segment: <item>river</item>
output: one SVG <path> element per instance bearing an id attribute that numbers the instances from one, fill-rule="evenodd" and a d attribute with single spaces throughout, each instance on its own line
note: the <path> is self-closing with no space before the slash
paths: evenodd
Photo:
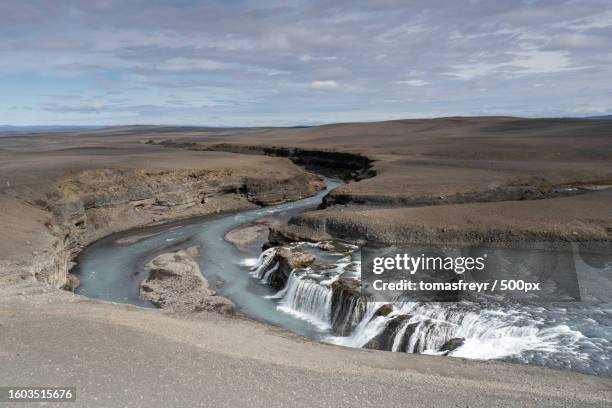
<path id="1" fill-rule="evenodd" d="M 343 184 L 340 180 L 326 179 L 327 189 L 312 197 L 289 203 L 233 214 L 179 221 L 168 224 L 113 234 L 90 245 L 77 257 L 77 265 L 73 271 L 82 281 L 76 293 L 94 298 L 146 307 L 156 306 L 139 298 L 139 284 L 145 278 L 144 265 L 157 255 L 201 244 L 200 268 L 218 293 L 231 299 L 246 316 L 322 341 L 354 347 L 372 346 L 374 338 L 378 341 L 376 348 L 391 350 L 435 354 L 447 340 L 460 337 L 465 339 L 463 345 L 449 354 L 457 357 L 511 361 L 579 371 L 599 375 L 612 375 L 612 304 L 567 303 L 542 305 L 482 304 L 458 303 L 412 303 L 394 304 L 392 313 L 384 316 L 375 315 L 380 305 L 373 302 L 362 304 L 358 298 L 335 296 L 331 285 L 338 279 L 358 281 L 360 256 L 356 246 L 350 254 L 322 251 L 314 244 L 298 243 L 302 251 L 314 253 L 321 268 L 310 268 L 292 274 L 285 289 L 277 292 L 265 284 L 264 273 L 275 266 L 270 262 L 274 247 L 261 255 L 257 245 L 245 253 L 224 240 L 225 233 L 237 227 L 269 216 L 283 222 L 301 212 L 317 207 L 329 191 Z M 612 261 L 605 269 L 612 273 Z M 328 270 L 329 264 L 337 267 Z"/>
<path id="2" fill-rule="evenodd" d="M 195 245 L 201 245 L 200 268 L 213 287 L 216 282 L 223 282 L 217 290 L 219 294 L 228 297 L 238 305 L 241 312 L 257 320 L 264 321 L 310 337 L 318 337 L 321 329 L 307 321 L 277 310 L 275 300 L 266 297 L 275 294 L 271 289 L 252 278 L 248 271 L 248 262 L 259 255 L 258 253 L 243 253 L 224 240 L 225 233 L 237 227 L 262 218 L 273 217 L 280 221 L 285 221 L 300 212 L 317 207 L 328 192 L 344 183 L 340 180 L 325 178 L 327 189 L 312 197 L 279 205 L 227 215 L 187 220 L 113 234 L 97 241 L 86 248 L 79 255 L 73 273 L 79 277 L 81 284 L 76 292 L 85 296 L 120 303 L 127 303 L 143 307 L 156 307 L 149 302 L 139 298 L 139 284 L 145 278 L 144 265 L 161 253 L 177 250 Z"/>

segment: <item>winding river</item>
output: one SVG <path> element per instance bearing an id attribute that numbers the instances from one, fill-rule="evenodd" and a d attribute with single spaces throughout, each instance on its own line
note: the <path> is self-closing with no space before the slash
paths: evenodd
<path id="1" fill-rule="evenodd" d="M 343 184 L 340 180 L 326 179 L 327 189 L 312 197 L 289 203 L 227 215 L 179 221 L 173 223 L 114 234 L 89 245 L 77 258 L 77 265 L 73 271 L 82 281 L 77 293 L 94 298 L 146 307 L 156 306 L 139 298 L 139 284 L 145 278 L 144 265 L 157 255 L 201 244 L 200 268 L 218 293 L 231 299 L 245 315 L 316 339 L 346 346 L 381 348 L 386 350 L 438 354 L 447 340 L 463 337 L 464 343 L 448 355 L 459 357 L 511 361 L 573 370 L 600 375 L 612 376 L 612 303 L 570 303 L 538 305 L 447 303 L 407 303 L 393 304 L 391 313 L 379 314 L 380 304 L 369 302 L 365 304 L 353 296 L 344 298 L 332 289 L 334 282 L 340 279 L 347 281 L 359 279 L 359 252 L 356 247 L 349 251 L 322 251 L 316 244 L 296 243 L 302 251 L 315 254 L 320 265 L 292 272 L 285 288 L 277 293 L 266 284 L 266 273 L 274 268 L 274 247 L 260 254 L 260 245 L 254 245 L 248 252 L 240 251 L 224 240 L 225 233 L 237 227 L 269 216 L 283 222 L 299 213 L 317 207 L 329 191 Z M 612 260 L 608 259 L 604 278 L 612 282 Z"/>
<path id="2" fill-rule="evenodd" d="M 219 281 L 217 292 L 233 301 L 239 306 L 241 312 L 255 319 L 267 322 L 307 336 L 318 338 L 321 332 L 317 326 L 307 321 L 277 310 L 275 300 L 268 297 L 275 292 L 252 278 L 248 271 L 249 262 L 258 257 L 258 253 L 243 253 L 224 240 L 225 233 L 237 227 L 262 218 L 273 217 L 280 221 L 285 221 L 300 212 L 317 207 L 328 192 L 344 183 L 340 180 L 325 178 L 327 189 L 309 198 L 274 206 L 227 215 L 180 221 L 168 224 L 113 234 L 95 242 L 86 248 L 77 258 L 77 265 L 73 271 L 82 282 L 76 293 L 89 297 L 120 303 L 127 303 L 143 307 L 156 307 L 149 302 L 139 298 L 139 284 L 145 278 L 144 265 L 159 254 L 201 244 L 200 267 L 212 286 Z"/>

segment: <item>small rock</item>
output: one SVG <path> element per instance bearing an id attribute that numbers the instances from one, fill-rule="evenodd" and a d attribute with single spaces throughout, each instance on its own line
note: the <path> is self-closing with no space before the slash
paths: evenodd
<path id="1" fill-rule="evenodd" d="M 448 340 L 439 348 L 440 349 L 437 351 L 443 352 L 445 356 L 446 355 L 460 347 L 465 343 L 465 338 L 452 338 Z"/>
<path id="2" fill-rule="evenodd" d="M 382 306 L 375 312 L 374 316 L 381 317 L 379 316 L 383 316 L 383 317 L 388 315 L 393 311 L 393 307 L 390 305 L 386 304 Z"/>
<path id="3" fill-rule="evenodd" d="M 326 242 L 319 242 L 321 243 L 317 244 L 317 247 L 323 251 L 332 251 L 336 248 L 334 246 L 331 242 L 327 241 L 324 241 Z"/>
<path id="4" fill-rule="evenodd" d="M 73 292 L 80 286 L 80 282 L 79 278 L 74 275 L 70 273 L 68 273 L 66 279 L 66 281 L 62 289 L 67 290 L 71 292 Z"/>

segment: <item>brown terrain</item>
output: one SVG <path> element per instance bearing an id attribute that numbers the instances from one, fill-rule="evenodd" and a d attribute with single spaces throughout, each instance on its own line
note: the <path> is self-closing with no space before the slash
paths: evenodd
<path id="1" fill-rule="evenodd" d="M 226 314 L 235 314 L 235 305 L 228 299 L 216 295 L 215 291 L 211 290 L 208 281 L 203 275 L 197 262 L 199 247 L 195 246 L 186 249 L 159 255 L 150 261 L 145 267 L 148 276 L 140 283 L 140 297 L 152 302 L 162 309 L 182 314 L 186 314 L 194 312 L 211 311 Z"/>
<path id="2" fill-rule="evenodd" d="M 612 236 L 612 189 L 598 189 L 612 185 L 612 122 L 606 121 L 555 119 L 500 118 L 449 118 L 429 120 L 409 120 L 362 124 L 343 124 L 297 129 L 267 129 L 236 132 L 185 135 L 167 134 L 151 137 L 152 142 L 168 146 L 182 146 L 189 149 L 207 149 L 292 157 L 295 162 L 347 177 L 366 178 L 333 191 L 325 200 L 326 209 L 296 217 L 289 226 L 276 228 L 276 239 L 284 235 L 289 239 L 318 239 L 322 237 L 369 238 L 385 242 L 460 239 L 476 240 L 511 239 L 611 240 Z M 580 191 L 566 190 L 578 186 Z"/>
<path id="3" fill-rule="evenodd" d="M 300 167 L 351 181 L 325 197 L 324 208 L 295 217 L 288 225 L 272 225 L 271 242 L 338 237 L 353 240 L 371 239 L 386 242 L 461 239 L 476 241 L 508 238 L 612 241 L 612 189 L 603 188 L 612 184 L 612 121 L 549 119 L 496 118 L 452 118 L 335 125 L 305 128 L 219 129 L 139 126 L 45 134 L 0 134 L 0 367 L 0 384 L 77 384 L 84 406 L 137 406 L 175 401 L 196 405 L 206 398 L 220 406 L 312 406 L 374 404 L 389 406 L 608 406 L 612 402 L 611 379 L 530 367 L 348 349 L 320 344 L 240 318 L 204 312 L 195 318 L 89 300 L 59 289 L 73 289 L 78 283 L 68 272 L 75 256 L 86 245 L 112 232 L 184 218 L 246 209 L 293 200 L 314 194 L 323 187 L 320 178 Z M 213 296 L 202 281 L 189 288 Z M 194 281 L 182 272 L 172 278 L 191 285 Z M 165 269 L 173 259 L 158 259 L 165 263 L 150 268 Z M 154 283 L 151 292 L 172 290 Z"/>
<path id="4" fill-rule="evenodd" d="M 112 137 L 104 135 L 59 135 L 0 137 L 0 204 L 2 208 L 0 234 L 0 288 L 30 286 L 31 281 L 44 281 L 56 287 L 65 285 L 70 262 L 83 246 L 113 232 L 175 219 L 241 210 L 298 199 L 313 194 L 322 188 L 321 178 L 303 171 L 287 159 L 216 152 L 195 152 L 145 145 L 136 137 Z"/>

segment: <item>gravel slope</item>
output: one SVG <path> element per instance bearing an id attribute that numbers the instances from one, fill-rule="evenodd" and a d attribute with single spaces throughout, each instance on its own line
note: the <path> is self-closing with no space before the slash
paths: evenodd
<path id="1" fill-rule="evenodd" d="M 414 407 L 466 406 L 475 407 L 507 406 L 538 407 L 606 407 L 612 405 L 612 380 L 608 379 L 525 366 L 342 348 L 313 342 L 286 332 L 244 319 L 202 314 L 189 320 L 169 316 L 158 310 L 145 310 L 132 307 L 85 300 L 75 295 L 53 293 L 45 295 L 0 300 L 0 385 L 73 385 L 77 387 L 77 406 L 92 407 L 186 406 L 323 407 L 351 406 Z"/>

